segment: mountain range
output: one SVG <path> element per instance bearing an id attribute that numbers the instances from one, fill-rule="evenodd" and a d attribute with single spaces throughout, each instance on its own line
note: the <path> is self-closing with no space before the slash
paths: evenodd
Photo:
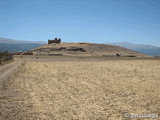
<path id="1" fill-rule="evenodd" d="M 28 51 L 28 50 L 36 48 L 45 44 L 47 43 L 40 41 L 23 41 L 10 39 L 6 38 L 0 37 L 0 52 L 3 52 L 7 50 L 8 52 L 12 53 L 20 51 Z"/>
<path id="2" fill-rule="evenodd" d="M 105 44 L 118 46 L 130 49 L 141 53 L 153 56 L 160 56 L 160 47 L 151 45 L 143 44 L 136 44 L 128 42 L 115 42 L 111 43 L 107 42 Z"/>
<path id="3" fill-rule="evenodd" d="M 41 46 L 45 44 L 47 44 L 47 42 L 37 41 L 26 41 L 16 40 L 0 37 L 0 52 L 3 52 L 7 50 L 8 52 L 12 53 L 20 51 L 27 51 Z M 160 47 L 151 45 L 141 44 L 137 44 L 126 42 L 106 42 L 103 44 L 113 45 L 123 47 L 129 49 L 145 54 L 153 56 L 160 56 Z"/>

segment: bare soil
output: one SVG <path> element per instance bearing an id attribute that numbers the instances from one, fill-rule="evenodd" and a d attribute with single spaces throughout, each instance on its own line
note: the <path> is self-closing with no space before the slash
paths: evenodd
<path id="1" fill-rule="evenodd" d="M 129 117 L 124 117 L 124 113 L 137 114 L 147 113 L 151 114 L 155 113 L 160 115 L 160 109 L 159 111 L 160 101 L 160 58 L 142 58 L 110 57 L 81 57 L 57 56 L 53 57 L 39 56 L 17 56 L 17 61 L 19 58 L 23 65 L 14 64 L 19 66 L 15 73 L 1 81 L 0 86 L 0 120 L 129 120 Z M 143 119 L 145 120 L 150 118 L 134 118 L 139 120 Z M 15 72 L 15 69 L 11 70 Z"/>

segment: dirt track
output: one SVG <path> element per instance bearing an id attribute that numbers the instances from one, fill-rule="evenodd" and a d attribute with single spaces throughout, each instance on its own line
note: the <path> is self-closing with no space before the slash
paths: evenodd
<path id="1" fill-rule="evenodd" d="M 64 119 L 75 120 L 114 120 L 129 120 L 129 118 L 124 118 L 124 113 L 154 113 L 159 114 L 160 98 L 160 88 L 159 90 L 160 82 L 160 61 L 150 59 L 144 60 L 132 58 L 122 58 L 118 59 L 112 58 L 99 58 L 65 57 L 44 57 L 39 57 L 27 56 L 22 58 L 22 66 L 10 77 L 2 81 L 0 85 L 0 120 L 60 120 Z M 12 71 L 16 67 L 11 67 Z M 139 118 L 145 120 L 148 118 Z M 11 64 L 17 65 L 15 62 Z M 8 74 L 7 70 L 4 74 Z"/>
<path id="2" fill-rule="evenodd" d="M 22 62 L 19 58 L 15 58 L 14 61 L 10 62 L 11 63 L 5 64 L 0 66 L 0 83 L 14 72 L 15 72 L 15 71 L 22 63 Z"/>

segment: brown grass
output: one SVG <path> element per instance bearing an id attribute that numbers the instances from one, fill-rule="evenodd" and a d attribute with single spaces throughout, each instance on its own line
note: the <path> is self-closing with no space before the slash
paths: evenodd
<path id="1" fill-rule="evenodd" d="M 160 98 L 160 60 L 113 60 L 81 61 L 76 60 L 74 61 L 65 61 L 43 62 L 25 62 L 19 72 L 9 80 L 5 83 L 3 83 L 3 86 L 0 92 L 0 105 L 1 109 L 0 114 L 0 119 L 27 119 L 33 120 L 37 119 L 48 120 L 60 119 L 99 120 L 114 120 L 129 119 L 124 117 L 124 113 L 134 113 L 138 114 L 145 113 L 154 113 L 159 114 Z M 148 119 L 146 118 L 140 118 L 143 119 Z"/>
<path id="2" fill-rule="evenodd" d="M 65 43 L 61 42 L 63 43 L 57 44 L 56 43 L 50 44 L 48 46 L 48 44 L 41 46 L 30 51 L 34 52 L 32 53 L 34 54 L 58 54 L 73 56 L 95 56 L 112 55 L 116 55 L 117 53 L 121 55 L 130 56 L 135 56 L 148 57 L 148 55 L 145 55 L 141 53 L 139 53 L 129 49 L 117 46 L 102 44 L 86 43 Z M 70 51 L 66 50 L 71 48 L 82 48 L 86 51 L 85 52 L 79 51 Z M 62 47 L 67 49 L 59 50 L 51 50 L 54 49 L 58 49 L 62 48 Z"/>

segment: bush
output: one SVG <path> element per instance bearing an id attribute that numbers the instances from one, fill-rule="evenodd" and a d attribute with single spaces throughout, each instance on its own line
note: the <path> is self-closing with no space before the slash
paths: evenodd
<path id="1" fill-rule="evenodd" d="M 137 56 L 131 55 L 126 56 L 129 57 L 135 57 Z"/>
<path id="2" fill-rule="evenodd" d="M 0 64 L 2 64 L 2 62 L 8 61 L 13 59 L 13 55 L 9 53 L 0 53 Z"/>

